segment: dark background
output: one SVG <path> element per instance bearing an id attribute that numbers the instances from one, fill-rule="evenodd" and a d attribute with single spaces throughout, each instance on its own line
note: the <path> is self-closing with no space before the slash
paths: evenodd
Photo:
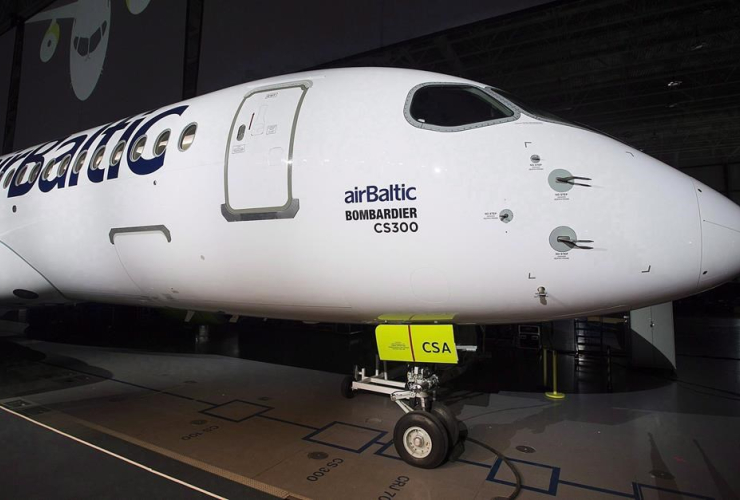
<path id="1" fill-rule="evenodd" d="M 10 78 L 13 50 L 13 45 L 15 33 L 14 30 L 11 30 L 0 36 L 0 131 L 4 130 L 6 119 L 6 115 L 8 100 L 8 93 L 10 82 Z M 0 133 L 0 151 L 3 151 L 4 134 Z"/>
<path id="2" fill-rule="evenodd" d="M 202 48 L 198 84 L 199 92 L 204 93 L 256 79 L 299 71 L 330 61 L 361 53 L 432 33 L 509 13 L 529 7 L 546 3 L 551 0 L 500 0 L 495 2 L 478 0 L 443 1 L 439 0 L 356 0 L 350 1 L 298 2 L 294 0 L 275 0 L 268 2 L 229 2 L 224 0 L 204 3 Z"/>
<path id="3" fill-rule="evenodd" d="M 53 57 L 45 63 L 39 58 L 39 47 L 50 22 L 44 21 L 25 24 L 18 110 L 15 132 L 14 149 L 20 149 L 51 139 L 63 136 L 166 104 L 179 101 L 182 97 L 183 51 L 185 36 L 185 2 L 177 0 L 153 0 L 144 12 L 138 15 L 131 14 L 123 1 L 112 0 L 110 32 L 106 58 L 98 84 L 90 97 L 84 101 L 78 100 L 73 91 L 70 80 L 70 40 L 73 20 L 69 19 L 58 19 L 61 31 L 59 42 Z M 60 1 L 52 4 L 51 9 L 71 2 Z"/>

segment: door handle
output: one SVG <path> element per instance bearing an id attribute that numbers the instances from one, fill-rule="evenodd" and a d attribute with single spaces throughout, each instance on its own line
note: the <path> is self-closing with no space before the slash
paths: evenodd
<path id="1" fill-rule="evenodd" d="M 574 240 L 567 236 L 558 236 L 557 239 L 558 242 L 563 243 L 570 246 L 574 248 L 583 249 L 594 249 L 590 246 L 582 245 L 582 243 L 593 243 L 593 240 Z"/>
<path id="2" fill-rule="evenodd" d="M 111 228 L 109 234 L 109 239 L 111 244 L 114 244 L 114 238 L 117 234 L 151 232 L 160 232 L 164 235 L 168 242 L 168 243 L 172 241 L 171 232 L 165 225 L 153 225 L 149 226 L 136 226 L 115 228 Z"/>
<path id="3" fill-rule="evenodd" d="M 564 183 L 569 184 L 576 186 L 590 187 L 592 186 L 588 184 L 575 182 L 577 180 L 589 181 L 593 179 L 584 177 L 577 176 L 567 176 L 563 177 L 556 177 L 556 182 Z"/>

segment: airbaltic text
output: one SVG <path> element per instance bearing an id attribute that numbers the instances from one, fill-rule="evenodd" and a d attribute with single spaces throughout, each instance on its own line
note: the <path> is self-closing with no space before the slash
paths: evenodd
<path id="1" fill-rule="evenodd" d="M 416 201 L 416 187 L 408 187 L 404 184 L 390 184 L 387 188 L 370 185 L 363 189 L 356 187 L 353 190 L 345 191 L 345 203 L 349 204 L 366 202 L 371 203 L 378 202 L 401 201 Z"/>

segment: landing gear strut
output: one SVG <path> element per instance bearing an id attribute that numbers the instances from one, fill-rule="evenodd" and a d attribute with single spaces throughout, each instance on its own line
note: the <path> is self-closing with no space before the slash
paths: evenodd
<path id="1" fill-rule="evenodd" d="M 436 389 L 439 385 L 439 380 L 429 367 L 410 366 L 406 375 L 407 383 L 390 380 L 386 370 L 380 371 L 378 362 L 375 376 L 369 377 L 365 375 L 365 370 L 355 370 L 355 376 L 349 376 L 342 382 L 342 394 L 348 398 L 354 397 L 354 391 L 359 390 L 387 394 L 405 413 L 397 422 L 394 429 L 394 445 L 400 457 L 406 462 L 417 467 L 430 469 L 438 467 L 446 460 L 459 439 L 458 423 L 453 413 L 446 405 L 434 401 Z"/>

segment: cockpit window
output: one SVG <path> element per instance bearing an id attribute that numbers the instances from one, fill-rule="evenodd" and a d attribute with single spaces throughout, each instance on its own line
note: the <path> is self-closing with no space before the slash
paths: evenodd
<path id="1" fill-rule="evenodd" d="M 524 112 L 538 118 L 550 121 L 568 124 L 572 124 L 570 122 L 558 116 L 547 111 L 523 102 L 520 98 L 506 91 L 495 88 L 490 88 L 491 91 L 499 95 L 521 109 Z"/>
<path id="2" fill-rule="evenodd" d="M 77 44 L 76 48 L 78 53 L 83 57 L 87 56 L 88 52 L 89 44 L 89 39 L 87 38 L 79 38 L 78 44 Z"/>
<path id="3" fill-rule="evenodd" d="M 407 101 L 406 110 L 407 118 L 412 124 L 421 128 L 445 131 L 455 131 L 489 125 L 503 121 L 509 121 L 517 118 L 517 113 L 507 107 L 487 92 L 475 86 L 463 84 L 424 84 L 412 90 Z"/>
<path id="4" fill-rule="evenodd" d="M 83 37 L 75 36 L 73 39 L 73 46 L 79 55 L 83 57 L 93 53 L 97 48 L 106 32 L 107 28 L 107 21 L 104 21 L 100 27 L 89 37 Z"/>
<path id="5" fill-rule="evenodd" d="M 525 113 L 543 121 L 562 124 L 586 130 L 604 135 L 624 144 L 626 144 L 624 141 L 609 134 L 585 124 L 568 120 L 558 116 L 550 112 L 534 106 L 525 103 L 518 97 L 508 92 L 495 88 L 489 88 L 488 90 L 493 93 L 508 101 Z"/>
<path id="6" fill-rule="evenodd" d="M 102 38 L 101 29 L 99 29 L 95 31 L 95 33 L 91 36 L 90 41 L 90 47 L 89 52 L 91 53 L 95 51 L 99 44 Z"/>

